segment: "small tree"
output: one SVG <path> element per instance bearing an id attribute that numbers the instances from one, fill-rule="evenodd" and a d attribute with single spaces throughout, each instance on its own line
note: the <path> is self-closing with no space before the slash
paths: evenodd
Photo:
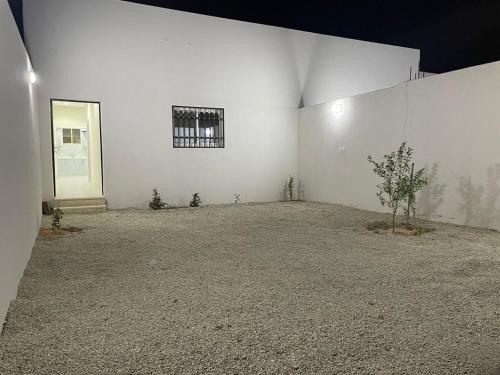
<path id="1" fill-rule="evenodd" d="M 293 200 L 293 191 L 295 183 L 294 178 L 292 175 L 290 175 L 288 181 L 287 185 L 289 198 L 291 200 Z"/>
<path id="2" fill-rule="evenodd" d="M 421 188 L 420 184 L 413 184 L 414 178 L 411 174 L 411 161 L 413 153 L 412 148 L 408 147 L 404 141 L 397 150 L 385 155 L 383 161 L 377 163 L 369 154 L 368 161 L 374 166 L 373 170 L 377 175 L 383 179 L 383 182 L 377 185 L 379 191 L 377 194 L 383 207 L 387 205 L 391 209 L 392 217 L 392 230 L 395 231 L 395 218 L 398 210 L 405 201 L 409 201 L 414 203 L 414 198 L 416 191 Z M 423 169 L 414 174 L 423 179 Z"/>
<path id="3" fill-rule="evenodd" d="M 190 202 L 190 207 L 199 207 L 200 203 L 202 202 L 200 198 L 199 193 L 194 193 Z"/>
<path id="4" fill-rule="evenodd" d="M 241 194 L 234 194 L 234 199 L 235 197 L 234 202 L 235 204 L 239 204 L 241 202 L 240 195 Z"/>
<path id="5" fill-rule="evenodd" d="M 61 228 L 61 224 L 62 218 L 64 214 L 62 210 L 57 206 L 54 210 L 52 216 L 52 222 L 51 227 L 52 225 L 52 230 L 54 231 Z"/>
<path id="6" fill-rule="evenodd" d="M 149 208 L 154 210 L 158 210 L 163 208 L 167 205 L 162 200 L 157 188 L 155 186 L 153 189 L 152 199 L 149 203 Z"/>

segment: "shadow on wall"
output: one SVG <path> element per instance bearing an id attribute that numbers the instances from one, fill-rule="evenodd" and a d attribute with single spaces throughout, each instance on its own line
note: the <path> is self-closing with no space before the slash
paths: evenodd
<path id="1" fill-rule="evenodd" d="M 288 199 L 288 182 L 289 181 L 285 180 L 284 184 L 281 190 L 280 195 L 281 201 L 287 201 Z"/>
<path id="2" fill-rule="evenodd" d="M 472 182 L 471 176 L 465 177 L 461 176 L 463 177 L 459 177 L 459 181 L 458 192 L 461 198 L 462 202 L 459 206 L 459 211 L 465 215 L 464 225 L 473 225 L 477 222 L 477 218 L 479 209 L 481 202 L 483 191 L 483 186 L 475 186 Z"/>
<path id="3" fill-rule="evenodd" d="M 301 179 L 300 181 L 299 179 L 297 190 L 298 190 L 298 200 L 301 201 L 305 201 L 304 184 Z"/>
<path id="4" fill-rule="evenodd" d="M 500 211 L 497 207 L 498 198 L 500 197 L 500 189 L 499 185 L 500 179 L 500 164 L 491 165 L 487 170 L 487 174 L 486 187 L 474 184 L 471 177 L 460 177 L 458 189 L 462 202 L 458 208 L 465 216 L 464 224 L 468 225 L 484 227 L 500 227 Z"/>
<path id="5" fill-rule="evenodd" d="M 427 181 L 427 185 L 423 187 L 419 195 L 417 203 L 417 214 L 418 216 L 428 220 L 435 216 L 437 210 L 443 201 L 443 195 L 446 185 L 438 183 L 438 170 L 439 166 L 434 162 L 430 170 L 425 166 Z"/>
<path id="6" fill-rule="evenodd" d="M 295 200 L 301 201 L 305 201 L 304 184 L 302 180 L 298 180 L 298 184 L 296 189 L 297 191 L 297 197 Z M 281 189 L 280 192 L 280 201 L 288 201 L 289 199 L 289 193 L 288 180 L 285 180 L 284 184 Z"/>

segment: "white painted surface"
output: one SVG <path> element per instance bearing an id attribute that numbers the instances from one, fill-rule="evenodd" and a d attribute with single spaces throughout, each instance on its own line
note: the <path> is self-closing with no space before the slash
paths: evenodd
<path id="1" fill-rule="evenodd" d="M 464 208 L 465 197 L 458 190 L 461 181 L 467 181 L 470 175 L 472 185 L 483 190 L 482 196 L 471 194 L 477 198 L 471 206 L 472 212 L 469 224 L 500 228 L 500 203 L 494 196 L 500 192 L 500 175 L 487 181 L 487 171 L 494 172 L 500 162 L 500 63 L 498 62 L 417 80 L 388 89 L 340 100 L 344 108 L 341 114 L 332 114 L 334 102 L 300 109 L 299 142 L 299 174 L 304 186 L 305 196 L 307 200 L 341 203 L 374 210 L 383 210 L 375 194 L 377 180 L 366 159 L 369 153 L 377 160 L 400 145 L 406 134 L 409 144 L 415 148 L 415 159 L 418 167 L 438 165 L 437 183 L 446 185 L 442 196 L 443 202 L 430 216 L 434 219 L 463 224 L 467 221 Z M 421 214 L 430 214 L 422 211 L 422 196 L 420 196 Z"/>
<path id="2" fill-rule="evenodd" d="M 0 0 L 0 328 L 3 322 L 10 301 L 15 298 L 18 284 L 31 253 L 32 248 L 39 229 L 41 212 L 40 154 L 38 128 L 35 103 L 36 99 L 35 87 L 29 84 L 30 63 L 20 37 L 12 14 L 6 0 Z"/>
<path id="3" fill-rule="evenodd" d="M 356 95 L 393 86 L 410 78 L 410 66 L 412 72 L 417 72 L 420 55 L 418 50 L 335 37 L 295 31 L 290 31 L 291 39 L 300 73 L 303 105 L 309 106 L 327 102 L 344 97 Z"/>
<path id="4" fill-rule="evenodd" d="M 102 115 L 104 192 L 111 208 L 132 206 L 145 207 L 151 195 L 151 188 L 156 185 L 167 202 L 174 205 L 187 204 L 193 192 L 199 192 L 205 203 L 232 202 L 236 193 L 241 194 L 242 202 L 279 200 L 284 179 L 297 172 L 297 108 L 301 100 L 308 104 L 397 84 L 408 77 L 410 65 L 417 66 L 419 51 L 318 35 L 110 0 L 24 0 L 25 32 L 31 55 L 40 77 L 40 121 L 44 199 L 51 199 L 53 195 L 49 103 L 50 98 L 101 101 Z M 224 107 L 226 120 L 226 149 L 212 150 L 172 149 L 171 105 Z"/>

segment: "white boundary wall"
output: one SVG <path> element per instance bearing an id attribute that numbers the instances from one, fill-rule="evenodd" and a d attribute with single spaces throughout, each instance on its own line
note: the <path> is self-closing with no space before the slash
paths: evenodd
<path id="1" fill-rule="evenodd" d="M 35 86 L 29 84 L 29 75 L 30 63 L 9 6 L 6 0 L 0 0 L 0 330 L 10 302 L 15 297 L 18 284 L 31 253 L 40 226 L 41 206 L 40 158 Z"/>
<path id="2" fill-rule="evenodd" d="M 497 62 L 408 82 L 392 88 L 306 108 L 300 110 L 299 133 L 299 176 L 303 184 L 306 200 L 340 203 L 373 210 L 382 210 L 375 193 L 377 180 L 366 159 L 370 153 L 377 161 L 383 154 L 395 150 L 405 138 L 415 149 L 415 159 L 418 167 L 437 165 L 437 175 L 432 186 L 445 184 L 441 203 L 434 209 L 428 204 L 430 195 L 420 194 L 419 212 L 422 216 L 454 223 L 476 225 L 500 229 L 500 133 L 500 62 Z M 343 105 L 343 113 L 334 114 L 332 108 L 338 103 Z"/>

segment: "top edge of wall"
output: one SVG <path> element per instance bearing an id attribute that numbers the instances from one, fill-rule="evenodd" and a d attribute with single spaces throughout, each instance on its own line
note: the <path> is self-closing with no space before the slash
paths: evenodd
<path id="1" fill-rule="evenodd" d="M 299 108 L 299 111 L 305 110 L 330 104 L 334 103 L 338 101 L 359 97 L 365 95 L 369 95 L 390 90 L 407 85 L 411 85 L 419 83 L 423 80 L 427 81 L 445 78 L 449 78 L 449 77 L 454 75 L 463 73 L 467 71 L 479 69 L 485 69 L 496 64 L 500 65 L 500 60 L 492 62 L 477 65 L 470 67 L 459 69 L 444 73 L 434 74 L 430 76 L 412 80 L 408 80 L 389 87 L 384 88 L 345 97 L 337 98 L 324 102 Z"/>
<path id="2" fill-rule="evenodd" d="M 203 14 L 161 7 L 153 5 L 136 3 L 123 0 L 114 0 L 123 3 L 131 7 L 154 8 L 167 13 L 179 13 L 202 17 L 210 18 L 223 21 L 250 25 L 254 27 L 264 27 L 272 29 L 277 29 L 283 31 L 300 33 L 304 34 L 308 34 L 312 36 L 331 38 L 361 43 L 394 48 L 412 51 L 420 53 L 420 49 L 395 45 L 351 38 L 319 33 L 301 30 L 266 24 L 255 22 L 245 21 Z"/>

